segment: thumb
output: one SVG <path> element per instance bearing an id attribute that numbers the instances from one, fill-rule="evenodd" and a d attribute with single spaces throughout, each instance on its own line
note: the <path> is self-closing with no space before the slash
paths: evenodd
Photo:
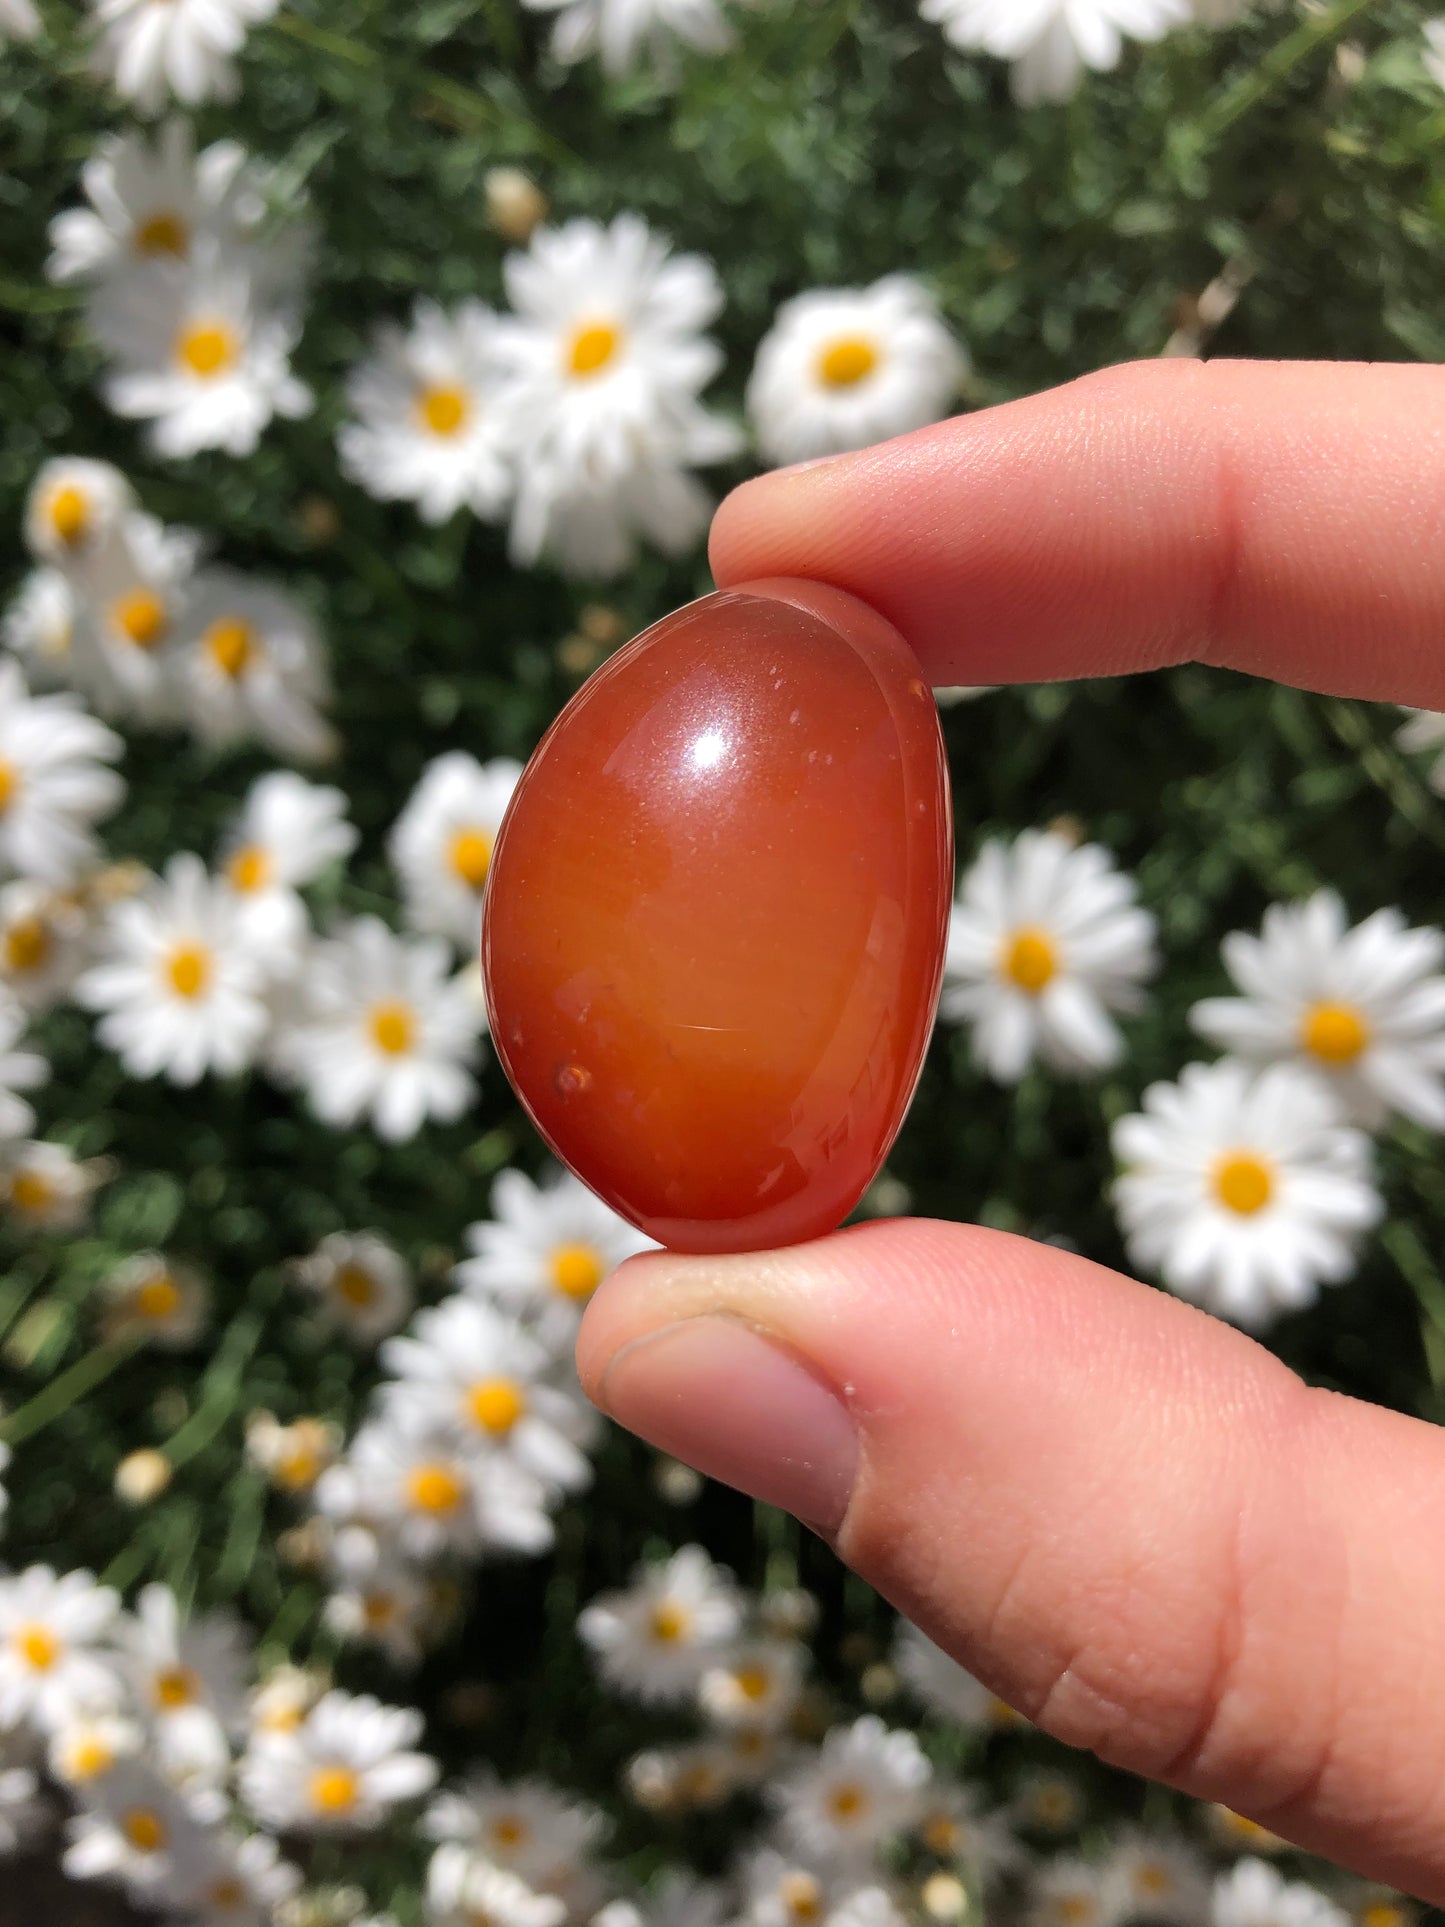
<path id="1" fill-rule="evenodd" d="M 990 1687 L 1056 1737 L 1203 1798 L 1223 1800 L 1301 1844 L 1428 1898 L 1445 1899 L 1445 1698 L 1427 1688 L 1444 1670 L 1445 1448 L 1433 1427 L 1304 1385 L 1260 1345 L 1188 1307 L 1064 1252 L 981 1229 L 923 1221 L 868 1225 L 775 1253 L 702 1258 L 644 1255 L 615 1272 L 590 1306 L 578 1346 L 582 1381 L 602 1409 L 664 1450 L 815 1525 L 856 1569 Z"/>

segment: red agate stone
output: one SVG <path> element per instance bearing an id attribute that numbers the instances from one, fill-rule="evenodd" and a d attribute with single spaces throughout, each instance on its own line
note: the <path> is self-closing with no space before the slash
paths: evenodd
<path id="1" fill-rule="evenodd" d="M 485 893 L 483 967 L 495 1047 L 520 1099 L 550 1147 L 597 1193 L 642 1230 L 681 1252 L 748 1250 L 799 1241 L 836 1227 L 876 1175 L 909 1106 L 935 1015 L 953 877 L 945 760 L 933 698 L 910 651 L 887 621 L 840 590 L 780 579 L 706 597 L 657 623 L 596 672 L 551 726 L 523 775 L 498 836 Z"/>

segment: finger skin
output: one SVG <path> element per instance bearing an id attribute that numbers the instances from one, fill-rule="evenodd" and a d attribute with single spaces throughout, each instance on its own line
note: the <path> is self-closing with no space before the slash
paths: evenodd
<path id="1" fill-rule="evenodd" d="M 910 641 L 934 684 L 993 683 L 1121 673 L 1197 658 L 1323 691 L 1445 708 L 1445 371 L 1434 366 L 1159 361 L 1117 367 L 1031 398 L 939 424 L 857 454 L 744 483 L 718 509 L 711 540 L 712 570 L 721 588 L 751 577 L 794 576 L 830 582 L 878 608 Z"/>
<path id="2" fill-rule="evenodd" d="M 643 1384 L 641 1335 L 697 1316 L 720 1315 L 767 1334 L 843 1400 L 859 1432 L 858 1469 L 836 1545 L 844 1558 L 991 1688 L 1059 1739 L 1203 1798 L 1223 1800 L 1301 1844 L 1436 1902 L 1445 1898 L 1445 1557 L 1445 1448 L 1434 1427 L 1305 1386 L 1270 1353 L 1230 1327 L 1068 1253 L 973 1227 L 902 1221 L 864 1226 L 777 1253 L 681 1260 L 662 1254 L 631 1260 L 605 1283 L 585 1317 L 577 1354 L 584 1385 L 603 1408 L 648 1435 L 649 1413 L 666 1412 L 667 1387 Z"/>

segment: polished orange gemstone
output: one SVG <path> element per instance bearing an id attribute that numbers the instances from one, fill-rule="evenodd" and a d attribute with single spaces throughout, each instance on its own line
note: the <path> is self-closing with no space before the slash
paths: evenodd
<path id="1" fill-rule="evenodd" d="M 521 780 L 496 842 L 485 897 L 483 965 L 495 1047 L 524 1105 L 551 1148 L 598 1194 L 648 1234 L 683 1252 L 746 1250 L 799 1241 L 836 1227 L 876 1175 L 911 1100 L 936 1009 L 953 874 L 946 769 L 934 701 L 911 653 L 886 620 L 839 590 L 776 580 L 705 598 L 657 623 L 595 673 L 548 731 Z"/>

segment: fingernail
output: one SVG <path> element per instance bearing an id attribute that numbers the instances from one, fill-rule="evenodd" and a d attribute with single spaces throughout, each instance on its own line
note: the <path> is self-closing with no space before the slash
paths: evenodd
<path id="1" fill-rule="evenodd" d="M 665 1326 L 622 1347 L 608 1365 L 598 1388 L 599 1404 L 621 1424 L 698 1471 L 789 1512 L 826 1534 L 841 1526 L 852 1488 L 858 1455 L 857 1430 L 843 1402 L 792 1353 L 744 1323 L 717 1316 L 702 1316 Z"/>

